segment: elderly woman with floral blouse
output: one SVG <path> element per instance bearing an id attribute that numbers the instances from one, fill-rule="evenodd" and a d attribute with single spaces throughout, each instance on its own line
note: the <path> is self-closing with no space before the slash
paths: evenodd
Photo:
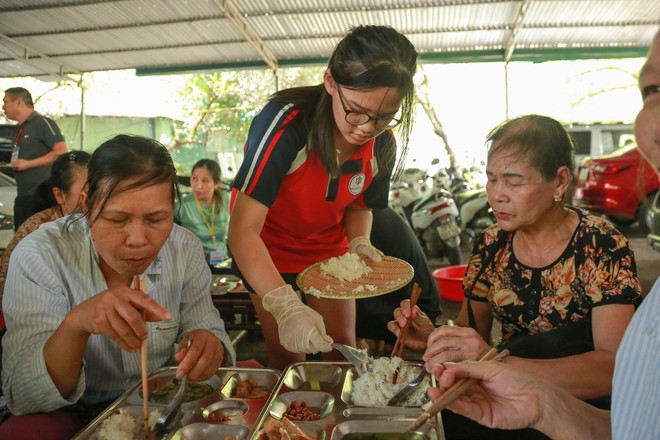
<path id="1" fill-rule="evenodd" d="M 476 239 L 463 285 L 466 296 L 454 327 L 443 326 L 436 329 L 417 309 L 412 311 L 407 300 L 395 312 L 396 321 L 387 324 L 395 334 L 412 314 L 413 318 L 408 346 L 425 351 L 423 357 L 429 369 L 436 364 L 480 359 L 491 347 L 489 343 L 494 318 L 502 324 L 503 342 L 512 343 L 516 338 L 543 333 L 561 335 L 557 330 L 581 327 L 594 348 L 570 351 L 571 338 L 556 338 L 560 343 L 549 349 L 531 345 L 535 351 L 546 351 L 540 354 L 511 356 L 507 362 L 551 382 L 583 400 L 610 396 L 616 351 L 640 299 L 640 291 L 633 254 L 624 236 L 605 220 L 561 203 L 573 176 L 573 147 L 570 138 L 560 123 L 546 116 L 527 115 L 506 122 L 493 130 L 488 138 L 487 189 L 489 202 L 497 219 L 497 224 L 486 230 Z"/>

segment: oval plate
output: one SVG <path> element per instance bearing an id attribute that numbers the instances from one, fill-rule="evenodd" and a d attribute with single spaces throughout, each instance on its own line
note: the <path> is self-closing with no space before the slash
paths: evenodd
<path id="1" fill-rule="evenodd" d="M 343 281 L 321 273 L 320 267 L 325 261 L 317 262 L 304 270 L 296 277 L 297 284 L 304 293 L 323 298 L 344 299 L 358 299 L 379 296 L 400 289 L 412 280 L 414 273 L 412 266 L 404 260 L 389 256 L 384 256 L 381 262 L 376 263 L 365 257 L 365 262 L 373 271 L 353 281 Z"/>

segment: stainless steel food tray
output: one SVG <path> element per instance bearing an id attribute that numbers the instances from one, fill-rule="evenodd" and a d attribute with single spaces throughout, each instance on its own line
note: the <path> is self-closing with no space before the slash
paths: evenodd
<path id="1" fill-rule="evenodd" d="M 407 427 L 423 410 L 419 407 L 364 407 L 354 405 L 351 400 L 353 378 L 358 376 L 356 370 L 349 362 L 322 362 L 302 362 L 289 365 L 282 374 L 272 393 L 251 434 L 251 440 L 258 440 L 263 432 L 263 426 L 269 418 L 279 418 L 293 401 L 304 402 L 322 417 L 319 421 L 294 422 L 313 440 L 341 440 L 349 434 L 370 433 L 404 433 Z M 417 431 L 404 437 L 411 440 L 445 440 L 441 417 L 433 417 Z M 433 376 L 431 385 L 436 385 Z"/>
<path id="2" fill-rule="evenodd" d="M 150 440 L 185 438 L 203 439 L 210 438 L 244 440 L 249 439 L 270 399 L 281 375 L 281 371 L 269 369 L 229 367 L 230 368 L 219 368 L 214 376 L 206 382 L 214 388 L 212 393 L 198 400 L 182 404 L 182 416 L 170 432 L 157 435 L 152 433 Z M 96 440 L 98 432 L 104 420 L 117 413 L 129 414 L 141 422 L 143 418 L 143 403 L 140 382 L 129 389 L 79 433 L 73 440 Z M 232 397 L 237 383 L 249 379 L 254 380 L 258 386 L 266 388 L 270 393 L 267 398 L 242 398 Z M 150 393 L 169 385 L 175 377 L 176 367 L 166 367 L 151 373 L 148 381 Z M 208 419 L 212 413 L 224 415 L 230 418 L 228 421 L 214 422 Z M 167 405 L 150 402 L 149 410 L 163 408 Z"/>

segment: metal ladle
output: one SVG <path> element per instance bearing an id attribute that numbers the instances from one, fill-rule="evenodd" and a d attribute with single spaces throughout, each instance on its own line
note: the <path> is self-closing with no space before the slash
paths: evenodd
<path id="1" fill-rule="evenodd" d="M 156 423 L 155 427 L 155 431 L 167 431 L 179 418 L 181 412 L 180 410 L 184 397 L 187 384 L 187 374 L 184 374 L 181 380 L 178 391 L 172 399 L 167 405 L 165 409 L 161 414 Z M 189 348 L 192 342 L 192 338 L 188 338 L 187 345 L 187 349 Z"/>
<path id="2" fill-rule="evenodd" d="M 340 352 L 349 362 L 355 366 L 357 370 L 359 375 L 368 372 L 369 366 L 374 360 L 367 354 L 365 350 L 361 350 L 344 344 L 334 343 L 333 342 L 332 347 Z"/>

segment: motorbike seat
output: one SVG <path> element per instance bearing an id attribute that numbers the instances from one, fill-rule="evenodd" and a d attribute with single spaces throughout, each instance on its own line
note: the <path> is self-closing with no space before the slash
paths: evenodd
<path id="1" fill-rule="evenodd" d="M 454 196 L 458 205 L 461 205 L 468 201 L 481 197 L 485 195 L 485 189 L 475 189 L 455 194 Z"/>

